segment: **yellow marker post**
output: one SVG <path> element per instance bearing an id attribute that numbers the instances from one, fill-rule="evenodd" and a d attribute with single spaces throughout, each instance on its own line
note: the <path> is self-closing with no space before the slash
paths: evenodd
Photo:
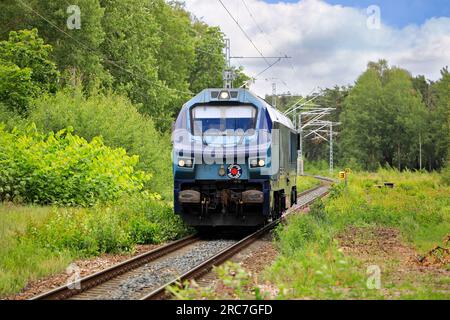
<path id="1" fill-rule="evenodd" d="M 348 181 L 348 177 L 347 168 L 346 171 L 340 171 L 339 173 L 339 177 L 342 181 L 343 179 L 345 183 L 345 189 L 347 190 Z"/>

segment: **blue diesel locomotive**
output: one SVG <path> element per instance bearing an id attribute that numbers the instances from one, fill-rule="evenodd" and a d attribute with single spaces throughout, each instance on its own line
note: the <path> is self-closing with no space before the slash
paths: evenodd
<path id="1" fill-rule="evenodd" d="M 297 195 L 296 185 L 297 173 L 297 165 L 298 135 L 290 119 L 285 116 L 262 99 L 246 89 L 205 89 L 190 100 L 183 106 L 174 125 L 173 140 L 174 210 L 189 225 L 197 228 L 219 226 L 258 226 L 281 216 L 286 209 L 296 203 Z"/>

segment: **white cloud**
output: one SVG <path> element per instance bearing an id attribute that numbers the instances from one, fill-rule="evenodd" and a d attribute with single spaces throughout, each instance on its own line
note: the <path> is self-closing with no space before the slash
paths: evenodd
<path id="1" fill-rule="evenodd" d="M 282 61 L 259 77 L 258 81 L 252 86 L 252 90 L 261 95 L 271 92 L 271 82 L 264 79 L 275 77 L 285 81 L 291 91 L 306 94 L 316 87 L 352 84 L 365 68 L 368 61 L 383 58 L 387 59 L 391 65 L 396 65 L 407 69 L 414 74 L 423 74 L 428 78 L 434 80 L 439 78 L 441 68 L 450 64 L 450 18 L 446 17 L 430 19 L 420 26 L 412 25 L 398 29 L 383 24 L 383 8 L 381 8 L 381 28 L 373 30 L 367 29 L 367 11 L 339 5 L 331 5 L 319 0 L 302 0 L 296 3 L 283 3 L 269 4 L 259 0 L 245 0 L 256 20 L 266 34 L 261 34 L 246 10 L 241 0 L 222 0 L 261 51 L 267 56 L 285 54 L 292 56 L 291 62 Z M 258 54 L 217 0 L 186 0 L 187 9 L 210 25 L 218 25 L 231 40 L 232 56 L 257 56 Z M 232 60 L 235 65 L 243 64 L 249 75 L 255 75 L 267 66 L 263 59 L 247 60 Z M 289 90 L 280 80 L 278 84 L 279 92 Z"/>

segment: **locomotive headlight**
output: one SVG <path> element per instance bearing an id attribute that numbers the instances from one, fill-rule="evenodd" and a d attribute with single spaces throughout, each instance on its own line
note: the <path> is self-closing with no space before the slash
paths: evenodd
<path id="1" fill-rule="evenodd" d="M 260 167 L 264 167 L 266 163 L 264 159 L 259 159 L 253 158 L 255 159 L 250 159 L 250 167 L 253 168 Z"/>
<path id="2" fill-rule="evenodd" d="M 189 158 L 182 158 L 178 160 L 178 166 L 181 167 L 188 168 L 192 168 L 193 166 L 193 159 Z"/>
<path id="3" fill-rule="evenodd" d="M 219 99 L 223 100 L 227 100 L 230 99 L 230 96 L 228 91 L 221 91 L 219 97 Z"/>

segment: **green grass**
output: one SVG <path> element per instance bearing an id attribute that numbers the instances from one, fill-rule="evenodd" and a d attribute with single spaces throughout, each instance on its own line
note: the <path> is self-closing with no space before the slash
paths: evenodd
<path id="1" fill-rule="evenodd" d="M 312 177 L 306 176 L 298 176 L 297 179 L 297 192 L 300 193 L 307 190 L 315 187 L 319 185 L 320 185 L 320 181 L 317 179 Z"/>
<path id="2" fill-rule="evenodd" d="M 400 172 L 389 170 L 381 170 L 376 173 L 350 174 L 348 191 L 341 185 L 335 185 L 332 189 L 329 197 L 324 204 L 316 203 L 308 216 L 292 216 L 286 225 L 280 226 L 276 233 L 277 239 L 276 243 L 281 254 L 274 264 L 265 273 L 265 277 L 281 290 L 280 298 L 349 299 L 382 299 L 386 298 L 423 299 L 450 299 L 449 278 L 431 279 L 413 274 L 410 279 L 404 279 L 403 283 L 392 282 L 389 276 L 399 262 L 392 260 L 385 261 L 384 276 L 386 281 L 384 290 L 371 290 L 366 287 L 366 266 L 356 258 L 343 254 L 335 237 L 349 226 L 356 226 L 368 230 L 373 227 L 391 227 L 400 230 L 405 242 L 416 249 L 421 254 L 442 242 L 443 237 L 450 232 L 450 189 L 436 173 Z M 395 189 L 374 187 L 385 182 L 395 182 Z"/>
<path id="3" fill-rule="evenodd" d="M 362 298 L 378 298 L 378 293 L 365 288 L 365 275 L 359 271 L 360 265 L 355 259 L 345 256 L 333 237 L 336 231 L 328 218 L 324 213 L 324 207 L 322 202 L 316 202 L 312 207 L 309 216 L 291 216 L 286 224 L 276 230 L 276 244 L 280 252 L 280 256 L 270 268 L 264 274 L 265 278 L 276 285 L 280 290 L 280 299 L 325 299 Z"/>
<path id="4" fill-rule="evenodd" d="M 61 271 L 69 264 L 72 257 L 68 251 L 64 251 L 57 254 L 46 248 L 37 245 L 31 241 L 19 238 L 21 235 L 25 234 L 29 225 L 42 226 L 51 215 L 53 209 L 49 207 L 29 207 L 6 204 L 0 206 L 0 296 L 18 292 L 24 287 L 28 280 L 35 280 L 43 276 L 56 272 Z"/>
<path id="5" fill-rule="evenodd" d="M 132 252 L 136 244 L 158 243 L 178 238 L 184 235 L 188 232 L 178 217 L 174 215 L 172 207 L 158 199 L 156 195 L 143 193 L 135 196 L 127 197 L 113 205 L 98 205 L 91 208 L 70 208 L 27 206 L 7 204 L 0 205 L 0 297 L 18 292 L 30 281 L 58 272 L 63 272 L 73 259 L 95 256 L 105 253 Z"/>
<path id="6" fill-rule="evenodd" d="M 351 174 L 349 178 L 349 188 L 347 192 L 341 188 L 335 188 L 335 196 L 327 203 L 326 210 L 335 228 L 341 229 L 346 226 L 351 225 L 361 226 L 374 225 L 388 226 L 400 229 L 407 240 L 411 243 L 420 251 L 428 250 L 435 245 L 440 244 L 443 237 L 450 232 L 450 187 L 443 184 L 441 178 L 438 173 L 400 172 L 392 170 L 381 170 L 376 173 Z M 385 182 L 391 182 L 395 183 L 394 189 L 374 187 Z"/>
<path id="7" fill-rule="evenodd" d="M 311 162 L 306 159 L 304 162 L 304 172 L 307 174 L 316 175 L 333 178 L 337 178 L 338 176 L 339 168 L 335 168 L 333 172 L 334 173 L 330 173 L 329 167 L 329 163 L 326 161 L 317 161 Z"/>

